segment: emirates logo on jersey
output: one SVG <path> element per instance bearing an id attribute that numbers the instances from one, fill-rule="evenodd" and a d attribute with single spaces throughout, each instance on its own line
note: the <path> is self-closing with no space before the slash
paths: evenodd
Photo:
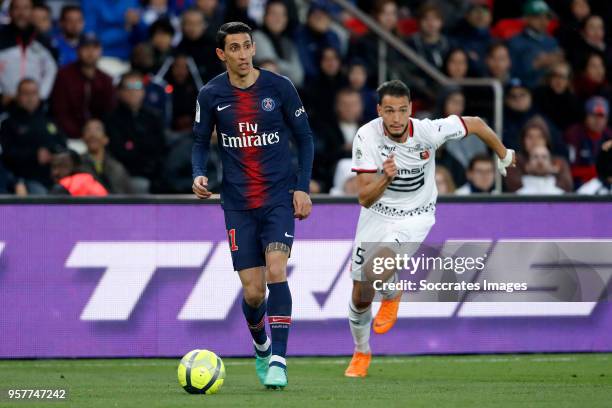
<path id="1" fill-rule="evenodd" d="M 421 160 L 425 160 L 429 159 L 430 155 L 429 151 L 425 150 L 427 151 L 424 151 L 420 152 L 420 156 Z"/>

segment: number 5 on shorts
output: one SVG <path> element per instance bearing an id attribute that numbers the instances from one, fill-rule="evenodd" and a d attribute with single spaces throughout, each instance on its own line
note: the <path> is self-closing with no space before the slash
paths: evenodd
<path id="1" fill-rule="evenodd" d="M 236 243 L 236 229 L 231 229 L 229 230 L 228 231 L 228 235 L 230 243 L 230 249 L 233 253 L 233 251 L 237 251 L 239 249 Z"/>

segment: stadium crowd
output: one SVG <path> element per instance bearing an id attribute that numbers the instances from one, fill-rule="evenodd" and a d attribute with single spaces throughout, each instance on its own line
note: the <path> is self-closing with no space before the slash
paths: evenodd
<path id="1" fill-rule="evenodd" d="M 255 65 L 288 76 L 297 87 L 309 115 L 315 138 L 315 158 L 311 191 L 347 196 L 355 192 L 354 174 L 350 171 L 351 144 L 358 127 L 376 116 L 376 87 L 380 78 L 379 55 L 387 55 L 386 79 L 402 78 L 413 90 L 415 118 L 478 114 L 491 121 L 492 95 L 481 89 L 455 86 L 441 89 L 391 48 L 383 49 L 378 37 L 359 21 L 330 2 L 319 0 L 102 0 L 61 1 L 14 0 L 2 2 L 0 37 L 0 194 L 34 195 L 47 194 L 93 195 L 191 192 L 191 130 L 199 87 L 224 70 L 215 55 L 215 33 L 223 22 L 238 20 L 251 25 L 257 49 Z M 610 194 L 612 178 L 612 130 L 609 126 L 612 67 L 612 30 L 605 26 L 612 18 L 612 2 L 605 0 L 454 0 L 433 2 L 429 0 L 352 1 L 449 78 L 495 77 L 504 85 L 503 142 L 518 152 L 518 164 L 504 181 L 504 191 L 522 194 Z M 494 161 L 485 147 L 475 137 L 447 144 L 436 153 L 438 188 L 442 194 L 492 193 L 494 186 Z M 220 160 L 213 150 L 209 163 L 210 187 L 217 191 L 221 177 Z"/>

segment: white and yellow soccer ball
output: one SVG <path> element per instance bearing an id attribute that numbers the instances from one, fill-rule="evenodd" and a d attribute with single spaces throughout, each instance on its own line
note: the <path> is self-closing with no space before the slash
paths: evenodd
<path id="1" fill-rule="evenodd" d="M 188 393 L 195 394 L 213 394 L 217 393 L 224 383 L 225 375 L 225 368 L 222 360 L 214 353 L 208 350 L 201 350 L 197 349 L 191 351 L 184 356 L 181 360 L 178 367 L 178 380 L 180 384 Z"/>

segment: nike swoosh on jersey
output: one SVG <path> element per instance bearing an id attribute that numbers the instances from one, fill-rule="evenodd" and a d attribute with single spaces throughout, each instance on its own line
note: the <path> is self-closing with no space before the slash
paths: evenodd
<path id="1" fill-rule="evenodd" d="M 231 104 L 228 104 L 228 105 L 221 107 L 222 106 L 217 106 L 217 111 L 222 111 L 227 108 L 231 106 Z"/>
<path id="2" fill-rule="evenodd" d="M 293 235 L 289 235 L 286 231 L 285 233 L 285 237 L 289 238 L 293 238 L 294 236 Z"/>

